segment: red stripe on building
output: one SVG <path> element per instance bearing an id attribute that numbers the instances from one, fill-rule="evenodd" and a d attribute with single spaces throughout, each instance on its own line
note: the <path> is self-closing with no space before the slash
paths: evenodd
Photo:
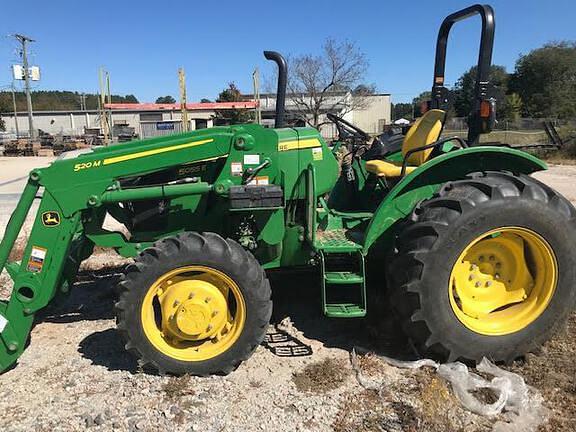
<path id="1" fill-rule="evenodd" d="M 173 104 L 140 103 L 112 103 L 110 104 L 105 104 L 105 108 L 116 110 L 145 111 L 159 111 L 163 110 L 172 111 L 181 109 L 181 105 L 177 103 Z M 202 103 L 190 103 L 186 104 L 186 110 L 215 110 L 238 109 L 255 109 L 259 104 L 255 101 L 248 101 L 244 102 L 224 102 Z"/>

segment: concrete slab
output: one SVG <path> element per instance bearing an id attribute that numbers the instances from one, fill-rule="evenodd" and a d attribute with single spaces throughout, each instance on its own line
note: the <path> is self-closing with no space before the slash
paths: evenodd
<path id="1" fill-rule="evenodd" d="M 48 166 L 55 158 L 53 157 L 0 157 L 0 195 L 9 194 L 15 194 L 19 195 L 23 189 L 25 185 L 30 171 L 35 168 L 40 168 Z"/>

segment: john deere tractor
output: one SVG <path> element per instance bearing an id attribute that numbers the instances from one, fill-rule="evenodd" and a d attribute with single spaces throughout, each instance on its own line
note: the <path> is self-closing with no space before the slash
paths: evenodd
<path id="1" fill-rule="evenodd" d="M 368 311 L 368 292 L 384 295 L 420 354 L 442 359 L 475 361 L 485 356 L 497 361 L 510 361 L 541 345 L 567 317 L 576 302 L 576 213 L 570 202 L 529 175 L 547 166 L 534 156 L 506 146 L 480 146 L 479 137 L 491 130 L 496 109 L 489 95 L 489 77 L 494 31 L 493 10 L 488 6 L 475 5 L 446 17 L 438 35 L 432 95 L 428 111 L 414 123 L 403 140 L 401 151 L 389 152 L 381 142 L 337 116 L 330 115 L 340 131 L 340 141 L 331 149 L 315 129 L 283 127 L 287 69 L 284 59 L 277 52 L 265 52 L 266 58 L 277 63 L 279 70 L 275 129 L 248 124 L 208 129 L 65 154 L 46 168 L 33 170 L 0 244 L 0 270 L 5 268 L 15 283 L 9 302 L 0 303 L 0 370 L 12 366 L 26 347 L 36 313 L 71 288 L 79 266 L 97 247 L 110 248 L 135 261 L 125 271 L 116 305 L 117 326 L 127 349 L 145 364 L 169 374 L 227 374 L 249 357 L 263 339 L 273 310 L 266 269 L 311 266 L 322 274 L 318 291 L 325 316 L 346 319 L 382 314 L 378 309 Z M 441 138 L 447 100 L 443 78 L 448 34 L 453 24 L 478 14 L 483 22 L 474 101 L 467 138 Z M 29 210 L 41 191 L 39 207 L 21 262 L 8 262 L 8 257 Z M 124 225 L 129 235 L 102 228 L 107 215 Z M 372 285 L 367 291 L 366 274 L 373 270 L 385 275 Z"/>

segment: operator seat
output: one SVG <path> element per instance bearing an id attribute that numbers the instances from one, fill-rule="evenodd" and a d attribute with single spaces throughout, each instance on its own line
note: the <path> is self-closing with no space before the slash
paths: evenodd
<path id="1" fill-rule="evenodd" d="M 433 109 L 426 112 L 422 117 L 418 118 L 406 134 L 402 144 L 402 155 L 405 157 L 410 150 L 428 145 L 436 142 L 439 138 L 442 130 L 446 115 L 445 111 L 437 109 Z M 367 161 L 365 166 L 367 171 L 379 177 L 395 178 L 401 176 L 402 165 L 402 161 L 388 161 L 377 159 Z M 434 148 L 430 148 L 420 151 L 414 152 L 408 157 L 406 170 L 405 173 L 408 174 L 427 161 Z"/>

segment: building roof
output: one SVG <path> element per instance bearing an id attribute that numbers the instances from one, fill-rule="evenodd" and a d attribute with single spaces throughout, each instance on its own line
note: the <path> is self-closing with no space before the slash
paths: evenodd
<path id="1" fill-rule="evenodd" d="M 144 103 L 112 103 L 110 104 L 105 104 L 105 108 L 116 110 L 139 111 L 163 111 L 161 110 L 171 111 L 180 110 L 181 108 L 180 103 L 168 104 Z M 239 109 L 252 109 L 256 108 L 258 103 L 255 101 L 245 101 L 241 102 L 220 102 L 198 103 L 186 103 L 186 109 L 191 111 L 198 110 L 216 110 Z"/>
<path id="2" fill-rule="evenodd" d="M 326 95 L 331 96 L 341 96 L 350 93 L 350 91 L 336 91 L 334 92 L 327 92 Z M 375 96 L 391 96 L 391 93 L 373 93 L 364 95 L 362 95 L 366 97 Z M 260 98 L 268 97 L 271 98 L 276 98 L 276 93 L 260 93 Z M 250 99 L 254 99 L 254 94 L 247 94 L 242 96 Z M 286 97 L 291 97 L 296 94 L 299 95 L 298 93 L 293 93 L 287 92 Z"/>
<path id="3" fill-rule="evenodd" d="M 105 108 L 117 111 L 139 112 L 144 111 L 181 111 L 180 103 L 170 104 L 142 103 L 112 103 L 110 104 L 105 104 Z M 187 103 L 186 108 L 190 111 L 201 111 L 205 110 L 209 111 L 218 110 L 243 109 L 255 109 L 259 103 L 255 101 L 244 101 L 240 102 L 221 102 L 199 103 Z M 94 108 L 89 110 L 34 110 L 34 114 L 43 115 L 80 114 L 97 114 L 100 112 Z M 0 113 L 5 116 L 13 116 L 13 112 L 8 111 Z M 18 111 L 16 115 L 21 116 L 27 115 L 27 111 Z"/>

